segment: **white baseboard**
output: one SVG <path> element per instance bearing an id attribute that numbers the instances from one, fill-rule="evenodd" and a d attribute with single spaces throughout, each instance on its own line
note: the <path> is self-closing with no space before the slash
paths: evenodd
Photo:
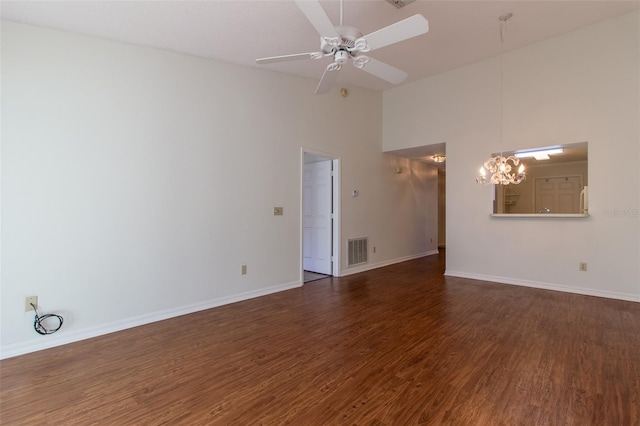
<path id="1" fill-rule="evenodd" d="M 584 295 L 615 299 L 636 302 L 640 302 L 640 295 L 605 291 L 587 288 L 577 287 L 533 281 L 498 276 L 470 273 L 458 271 L 453 271 L 447 270 L 444 275 L 448 276 L 478 280 L 514 285 L 543 289 Z"/>
<path id="2" fill-rule="evenodd" d="M 416 254 L 394 259 L 370 264 L 360 265 L 348 268 L 342 271 L 341 272 L 340 276 L 346 276 L 375 269 L 390 265 L 407 261 L 440 253 L 438 250 L 432 250 L 427 252 Z"/>
<path id="3" fill-rule="evenodd" d="M 214 299 L 204 302 L 155 312 L 114 322 L 99 326 L 87 328 L 66 334 L 50 335 L 41 341 L 31 340 L 21 343 L 11 344 L 1 347 L 0 359 L 4 359 L 79 341 L 159 321 L 229 304 L 291 289 L 301 287 L 302 283 L 298 281 L 269 287 Z"/>

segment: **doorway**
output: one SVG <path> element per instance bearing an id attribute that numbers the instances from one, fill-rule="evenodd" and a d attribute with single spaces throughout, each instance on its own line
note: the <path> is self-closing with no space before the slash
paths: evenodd
<path id="1" fill-rule="evenodd" d="M 437 243 L 437 247 L 443 249 L 446 247 L 446 148 L 446 142 L 401 149 L 385 151 L 385 153 L 401 157 L 427 164 L 437 169 L 437 224 L 434 223 L 435 229 L 429 229 L 430 235 L 437 235 L 435 240 L 431 240 L 430 243 Z"/>
<path id="2" fill-rule="evenodd" d="M 301 282 L 308 282 L 339 274 L 339 231 L 338 218 L 339 196 L 338 198 L 339 159 L 326 153 L 322 153 L 302 148 L 301 179 Z"/>

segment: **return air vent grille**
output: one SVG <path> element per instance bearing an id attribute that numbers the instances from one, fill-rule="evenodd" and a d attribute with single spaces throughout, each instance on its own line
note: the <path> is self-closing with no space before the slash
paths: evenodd
<path id="1" fill-rule="evenodd" d="M 347 242 L 348 263 L 347 266 L 353 266 L 368 263 L 368 238 L 359 238 L 357 239 L 349 239 Z"/>
<path id="2" fill-rule="evenodd" d="M 391 4 L 395 7 L 399 9 L 416 0 L 386 0 L 387 2 Z"/>

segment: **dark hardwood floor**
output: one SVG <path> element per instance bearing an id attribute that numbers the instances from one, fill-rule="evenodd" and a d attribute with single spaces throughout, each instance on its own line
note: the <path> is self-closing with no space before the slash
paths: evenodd
<path id="1" fill-rule="evenodd" d="M 444 425 L 640 425 L 640 304 L 470 280 L 443 277 L 443 254 L 411 261 L 347 277 L 322 279 L 295 289 L 6 360 L 0 361 L 0 420 L 3 425 L 227 425 L 287 424 L 298 425 Z"/>

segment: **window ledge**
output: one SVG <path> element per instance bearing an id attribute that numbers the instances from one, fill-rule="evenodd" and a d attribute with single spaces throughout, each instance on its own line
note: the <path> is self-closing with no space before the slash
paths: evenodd
<path id="1" fill-rule="evenodd" d="M 589 217 L 589 213 L 579 214 L 550 214 L 540 213 L 536 214 L 534 213 L 532 214 L 491 214 L 490 217 L 505 218 L 584 218 Z"/>

